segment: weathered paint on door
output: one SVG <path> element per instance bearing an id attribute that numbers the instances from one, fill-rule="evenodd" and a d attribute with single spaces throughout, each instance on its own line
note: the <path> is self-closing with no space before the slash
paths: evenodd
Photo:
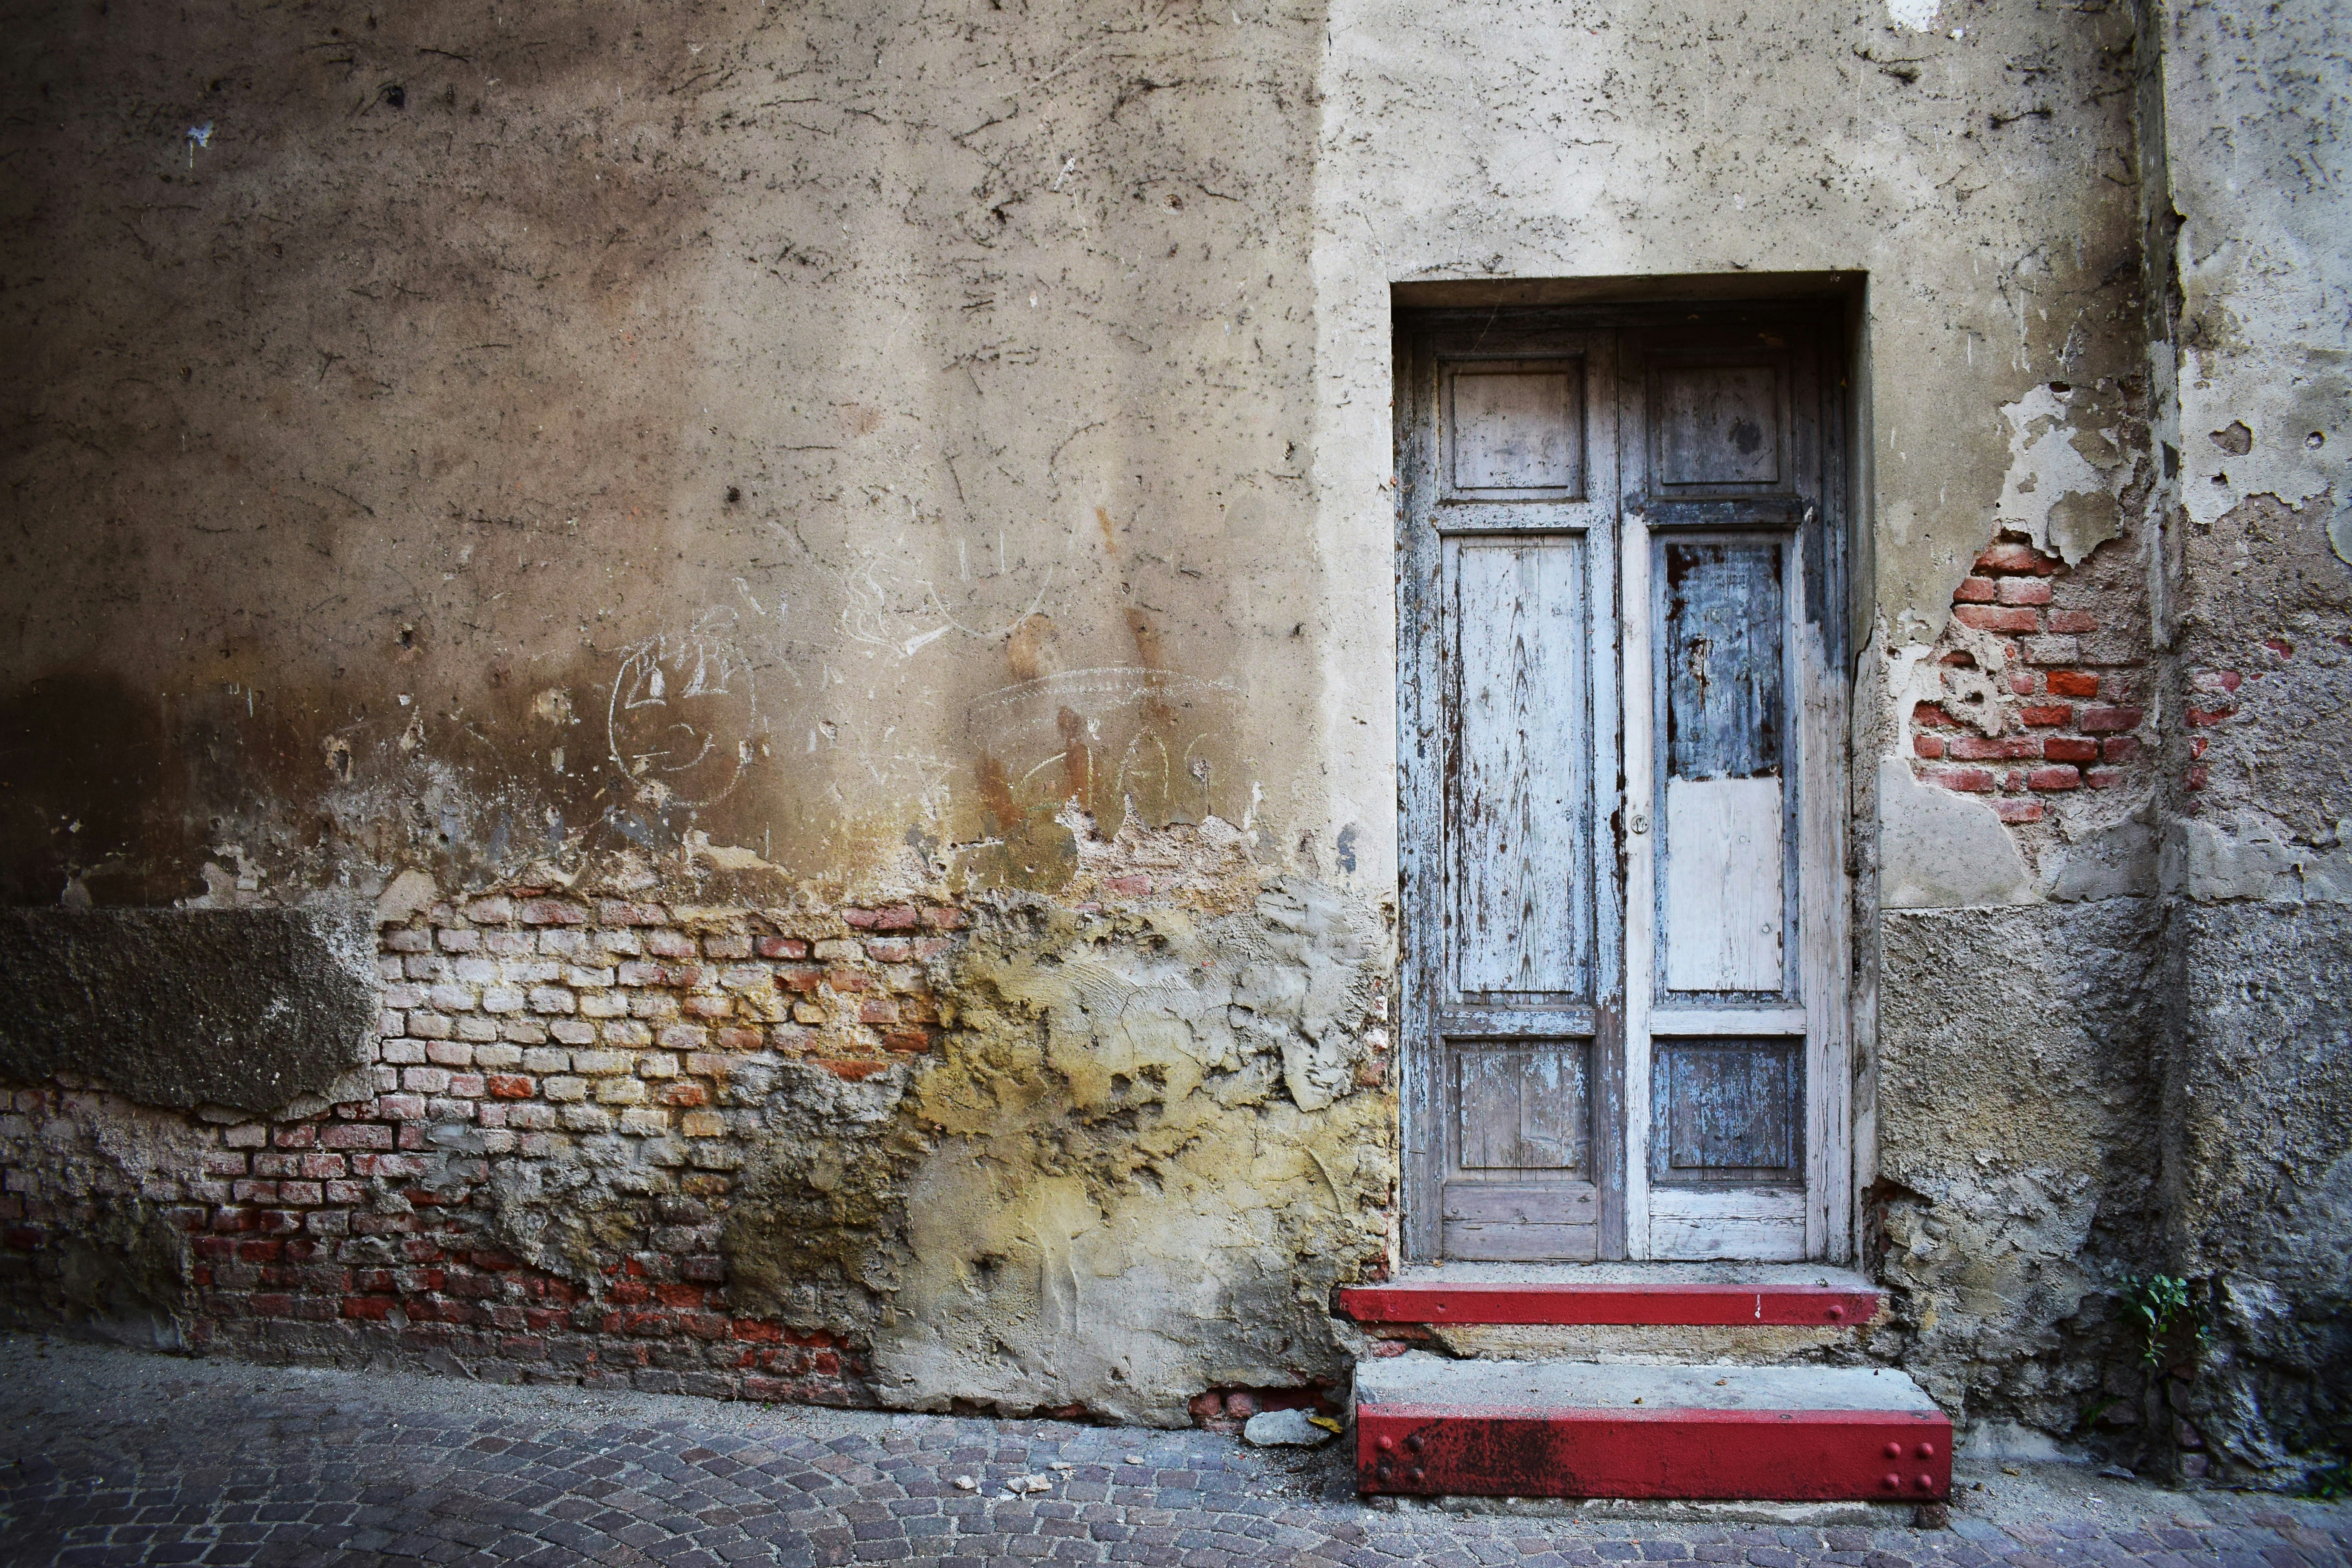
<path id="1" fill-rule="evenodd" d="M 1406 322 L 1400 404 L 1401 728 L 1406 965 L 1406 1248 L 1411 1257 L 1524 1260 L 1843 1258 L 1849 1250 L 1843 813 L 1845 658 L 1840 425 L 1832 324 L 1816 311 L 1742 310 L 1433 314 Z"/>

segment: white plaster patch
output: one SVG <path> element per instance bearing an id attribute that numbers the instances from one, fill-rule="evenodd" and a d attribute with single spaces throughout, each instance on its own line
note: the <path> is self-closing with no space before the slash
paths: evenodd
<path id="1" fill-rule="evenodd" d="M 1880 763 L 1879 794 L 1882 907 L 1923 909 L 2037 902 L 2032 880 L 2014 840 L 1990 807 L 1966 795 L 1920 783 L 1902 760 L 1884 757 Z"/>
<path id="2" fill-rule="evenodd" d="M 2193 521 L 2209 525 L 2248 497 L 2267 494 L 2291 507 L 2300 507 L 2335 484 L 2339 498 L 2352 491 L 2352 421 L 2347 421 L 2347 380 L 2332 369 L 2310 366 L 2298 346 L 2293 350 L 2242 348 L 2225 358 L 2212 358 L 2192 348 L 2184 354 L 2181 380 L 2182 501 Z M 2215 437 L 2242 425 L 2249 448 L 2232 453 Z M 2331 543 L 2346 554 L 2331 525 Z"/>
<path id="3" fill-rule="evenodd" d="M 1939 9 L 1939 0 L 1887 0 L 1886 8 L 1889 18 L 1895 25 L 1917 32 L 1927 32 L 1935 27 Z"/>
<path id="4" fill-rule="evenodd" d="M 2173 823 L 2162 850 L 2160 871 L 2163 888 L 2200 902 L 2221 902 L 2244 900 L 2292 903 L 2352 903 L 2352 851 L 2339 846 L 2330 851 L 2296 841 L 2282 825 L 2257 813 L 2240 812 L 2226 829 L 2206 821 L 2183 820 Z"/>
<path id="5" fill-rule="evenodd" d="M 2099 543 L 2121 533 L 2114 484 L 2078 448 L 2070 408 L 2074 394 L 2061 394 L 2041 384 L 2001 410 L 2011 427 L 2011 460 L 1997 513 L 2003 525 L 2028 530 L 2037 550 L 2058 552 L 2069 565 L 2078 564 Z M 2066 507 L 2065 502 L 2076 499 L 2094 503 L 2088 506 Z"/>

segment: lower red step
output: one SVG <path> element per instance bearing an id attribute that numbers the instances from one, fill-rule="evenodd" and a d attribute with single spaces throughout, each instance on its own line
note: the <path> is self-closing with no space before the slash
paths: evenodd
<path id="1" fill-rule="evenodd" d="M 1908 1377 L 1892 1371 L 1809 1366 L 1671 1366 L 1453 1361 L 1416 1354 L 1359 1366 L 1356 1418 L 1358 1480 L 1361 1492 L 1384 1494 L 1764 1500 L 1937 1501 L 1949 1497 L 1951 1423 Z"/>

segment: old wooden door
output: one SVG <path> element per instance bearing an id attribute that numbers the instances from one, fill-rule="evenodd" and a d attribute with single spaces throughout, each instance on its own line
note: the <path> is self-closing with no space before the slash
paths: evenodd
<path id="1" fill-rule="evenodd" d="M 1818 310 L 1685 308 L 1644 312 L 1433 312 L 1403 321 L 1399 405 L 1400 735 L 1404 841 L 1406 1253 L 1416 1259 L 1843 1258 L 1848 1251 L 1844 815 L 1845 639 L 1841 419 L 1834 321 Z"/>

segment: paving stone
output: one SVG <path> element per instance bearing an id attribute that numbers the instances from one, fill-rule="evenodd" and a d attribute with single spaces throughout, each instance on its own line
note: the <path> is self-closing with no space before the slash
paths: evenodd
<path id="1" fill-rule="evenodd" d="M 677 1396 L 190 1363 L 0 1336 L 0 1554 L 10 1565 L 227 1563 L 275 1568 L 437 1563 L 808 1568 L 897 1562 L 988 1565 L 1126 1563 L 1204 1568 L 1257 1562 L 1441 1568 L 1581 1568 L 1690 1562 L 1790 1568 L 2352 1568 L 2352 1509 L 2215 1493 L 2183 1495 L 2126 1521 L 2088 1507 L 2005 1527 L 1957 1507 L 1949 1531 L 1698 1524 L 1390 1510 L 1356 1498 L 1342 1454 L 1244 1449 L 1223 1435 L 1090 1429 L 1060 1423 L 709 1404 Z M 1046 1491 L 1005 1499 L 1001 1483 L 1024 1474 L 1046 1477 Z M 982 1481 L 974 1494 L 952 1487 L 961 1474 Z"/>

